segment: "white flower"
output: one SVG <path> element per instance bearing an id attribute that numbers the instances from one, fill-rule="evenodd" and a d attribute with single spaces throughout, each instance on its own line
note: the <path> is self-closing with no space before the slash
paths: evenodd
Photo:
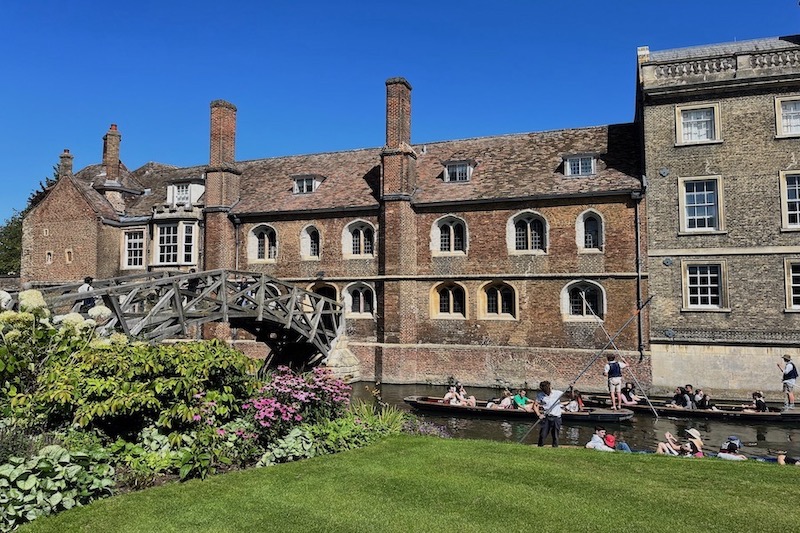
<path id="1" fill-rule="evenodd" d="M 60 317 L 60 323 L 64 326 L 70 326 L 76 328 L 80 327 L 83 324 L 84 320 L 83 316 L 79 313 L 72 312 L 67 314 Z"/>
<path id="2" fill-rule="evenodd" d="M 101 305 L 96 305 L 88 310 L 88 314 L 90 318 L 94 319 L 100 323 L 112 317 L 113 314 L 111 310 L 105 306 Z"/>
<path id="3" fill-rule="evenodd" d="M 22 311 L 28 311 L 37 314 L 36 312 L 38 311 L 45 316 L 49 316 L 49 310 L 47 309 L 47 305 L 41 292 L 40 291 L 31 289 L 20 292 L 18 296 L 19 304 L 19 309 Z"/>

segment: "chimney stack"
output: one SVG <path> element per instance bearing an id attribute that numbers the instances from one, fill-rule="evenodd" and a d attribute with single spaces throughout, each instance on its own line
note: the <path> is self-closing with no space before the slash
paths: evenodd
<path id="1" fill-rule="evenodd" d="M 60 156 L 59 166 L 58 171 L 58 178 L 65 177 L 65 176 L 72 175 L 73 171 L 73 156 L 68 149 L 64 149 L 63 153 Z"/>
<path id="2" fill-rule="evenodd" d="M 216 100 L 210 103 L 211 110 L 210 153 L 209 166 L 216 167 L 231 165 L 235 162 L 235 142 L 236 116 L 237 108 L 232 104 L 223 100 Z"/>
<path id="3" fill-rule="evenodd" d="M 103 138 L 104 142 L 103 153 L 103 163 L 106 170 L 106 180 L 115 182 L 120 180 L 120 147 L 121 135 L 117 129 L 117 124 L 111 124 L 110 129 Z"/>
<path id="4" fill-rule="evenodd" d="M 404 145 L 410 145 L 411 141 L 411 92 L 412 88 L 408 81 L 401 77 L 396 77 L 386 80 L 387 99 L 386 104 L 386 146 L 390 149 L 397 149 Z"/>

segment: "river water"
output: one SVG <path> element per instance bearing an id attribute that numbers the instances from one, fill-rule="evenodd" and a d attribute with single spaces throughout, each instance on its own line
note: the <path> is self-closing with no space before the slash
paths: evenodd
<path id="1" fill-rule="evenodd" d="M 717 451 L 719 446 L 731 435 L 737 436 L 743 444 L 743 453 L 755 457 L 768 456 L 770 449 L 788 450 L 791 456 L 800 456 L 800 426 L 793 424 L 748 423 L 695 418 L 656 418 L 651 414 L 637 413 L 632 420 L 616 424 L 603 423 L 607 430 L 628 443 L 633 450 L 655 450 L 658 441 L 664 441 L 664 433 L 668 431 L 680 439 L 685 440 L 685 429 L 695 428 L 702 434 L 706 451 Z M 456 438 L 483 439 L 523 443 L 529 445 L 537 445 L 539 425 L 531 431 L 534 421 L 452 417 L 444 415 L 416 412 L 403 401 L 404 397 L 412 395 L 442 396 L 446 391 L 446 386 L 426 385 L 394 385 L 382 384 L 377 388 L 374 383 L 361 382 L 352 384 L 353 388 L 352 398 L 370 402 L 374 400 L 373 390 L 377 390 L 382 400 L 403 410 L 412 412 L 424 420 L 444 427 L 450 435 Z M 594 430 L 594 423 L 563 421 L 559 442 L 565 445 L 581 446 L 589 441 Z M 467 392 L 480 400 L 499 396 L 497 389 L 470 387 Z"/>

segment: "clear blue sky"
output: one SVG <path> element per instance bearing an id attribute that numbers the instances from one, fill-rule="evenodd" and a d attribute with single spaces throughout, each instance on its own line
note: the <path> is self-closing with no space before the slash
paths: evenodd
<path id="1" fill-rule="evenodd" d="M 257 1 L 111 1 L 1 0 L 0 5 L 0 185 L 0 221 L 25 206 L 28 195 L 49 175 L 64 147 L 74 154 L 75 170 L 102 160 L 102 137 L 111 123 L 117 123 L 122 134 L 121 159 L 132 170 L 151 160 L 185 167 L 208 162 L 209 102 L 225 98 L 238 107 L 237 160 L 382 146 L 385 134 L 385 79 L 402 75 L 412 84 L 412 139 L 414 143 L 625 122 L 633 120 L 636 48 L 645 44 L 656 50 L 800 33 L 798 0 L 555 0 Z"/>

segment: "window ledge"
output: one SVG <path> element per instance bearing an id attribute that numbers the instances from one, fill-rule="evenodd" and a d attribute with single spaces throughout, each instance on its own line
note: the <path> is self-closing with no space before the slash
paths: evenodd
<path id="1" fill-rule="evenodd" d="M 460 251 L 452 252 L 443 252 L 439 251 L 441 252 L 436 252 L 432 253 L 432 257 L 466 257 L 468 253 Z"/>
<path id="2" fill-rule="evenodd" d="M 510 314 L 502 314 L 498 315 L 494 314 L 485 314 L 487 315 L 480 316 L 478 320 L 497 321 L 517 321 L 516 317 Z"/>
<path id="3" fill-rule="evenodd" d="M 800 308 L 786 308 L 785 310 L 784 308 L 784 313 L 789 314 L 795 314 L 800 313 Z"/>
<path id="4" fill-rule="evenodd" d="M 593 248 L 579 248 L 578 251 L 579 254 L 587 254 L 592 255 L 603 254 L 604 250 L 603 249 Z"/>
<path id="5" fill-rule="evenodd" d="M 800 226 L 796 226 L 798 227 L 781 227 L 780 230 L 781 233 L 785 233 L 800 232 Z"/>
<path id="6" fill-rule="evenodd" d="M 350 312 L 345 315 L 346 318 L 355 319 L 370 319 L 370 320 L 374 319 L 374 315 L 370 313 L 366 313 Z"/>
<path id="7" fill-rule="evenodd" d="M 343 254 L 343 259 L 348 260 L 369 260 L 374 259 L 374 255 L 370 254 L 371 255 L 359 255 L 345 254 L 344 256 Z"/>
<path id="8" fill-rule="evenodd" d="M 689 312 L 712 313 L 731 313 L 732 309 L 728 307 L 717 308 L 713 307 L 682 307 L 680 311 L 683 313 Z"/>
<path id="9" fill-rule="evenodd" d="M 678 236 L 694 236 L 701 235 L 699 236 L 706 235 L 727 235 L 729 231 L 721 229 L 715 230 L 700 230 L 688 231 L 684 230 L 678 232 Z"/>
<path id="10" fill-rule="evenodd" d="M 512 250 L 508 250 L 508 254 L 510 255 L 523 256 L 530 255 L 543 256 L 547 255 L 547 251 L 539 249 L 525 250 L 518 250 L 514 249 Z"/>
<path id="11" fill-rule="evenodd" d="M 277 263 L 277 259 L 252 259 L 248 261 L 251 264 L 273 264 Z"/>
<path id="12" fill-rule="evenodd" d="M 568 316 L 562 316 L 562 321 L 569 323 L 586 323 L 588 322 L 604 324 L 604 320 L 602 317 L 586 316 L 566 315 Z"/>
<path id="13" fill-rule="evenodd" d="M 800 133 L 796 133 L 792 134 L 779 134 L 774 137 L 776 140 L 781 139 L 793 139 L 800 138 Z"/>
<path id="14" fill-rule="evenodd" d="M 466 320 L 465 316 L 461 314 L 445 314 L 441 313 L 433 316 L 432 315 L 432 319 L 437 320 Z"/>
<path id="15" fill-rule="evenodd" d="M 679 143 L 674 143 L 674 147 L 678 148 L 680 147 L 693 146 L 712 145 L 723 144 L 723 140 L 720 139 L 718 140 L 708 140 L 691 142 Z"/>
<path id="16" fill-rule="evenodd" d="M 306 261 L 319 261 L 321 260 L 319 256 L 301 256 L 301 260 Z"/>

